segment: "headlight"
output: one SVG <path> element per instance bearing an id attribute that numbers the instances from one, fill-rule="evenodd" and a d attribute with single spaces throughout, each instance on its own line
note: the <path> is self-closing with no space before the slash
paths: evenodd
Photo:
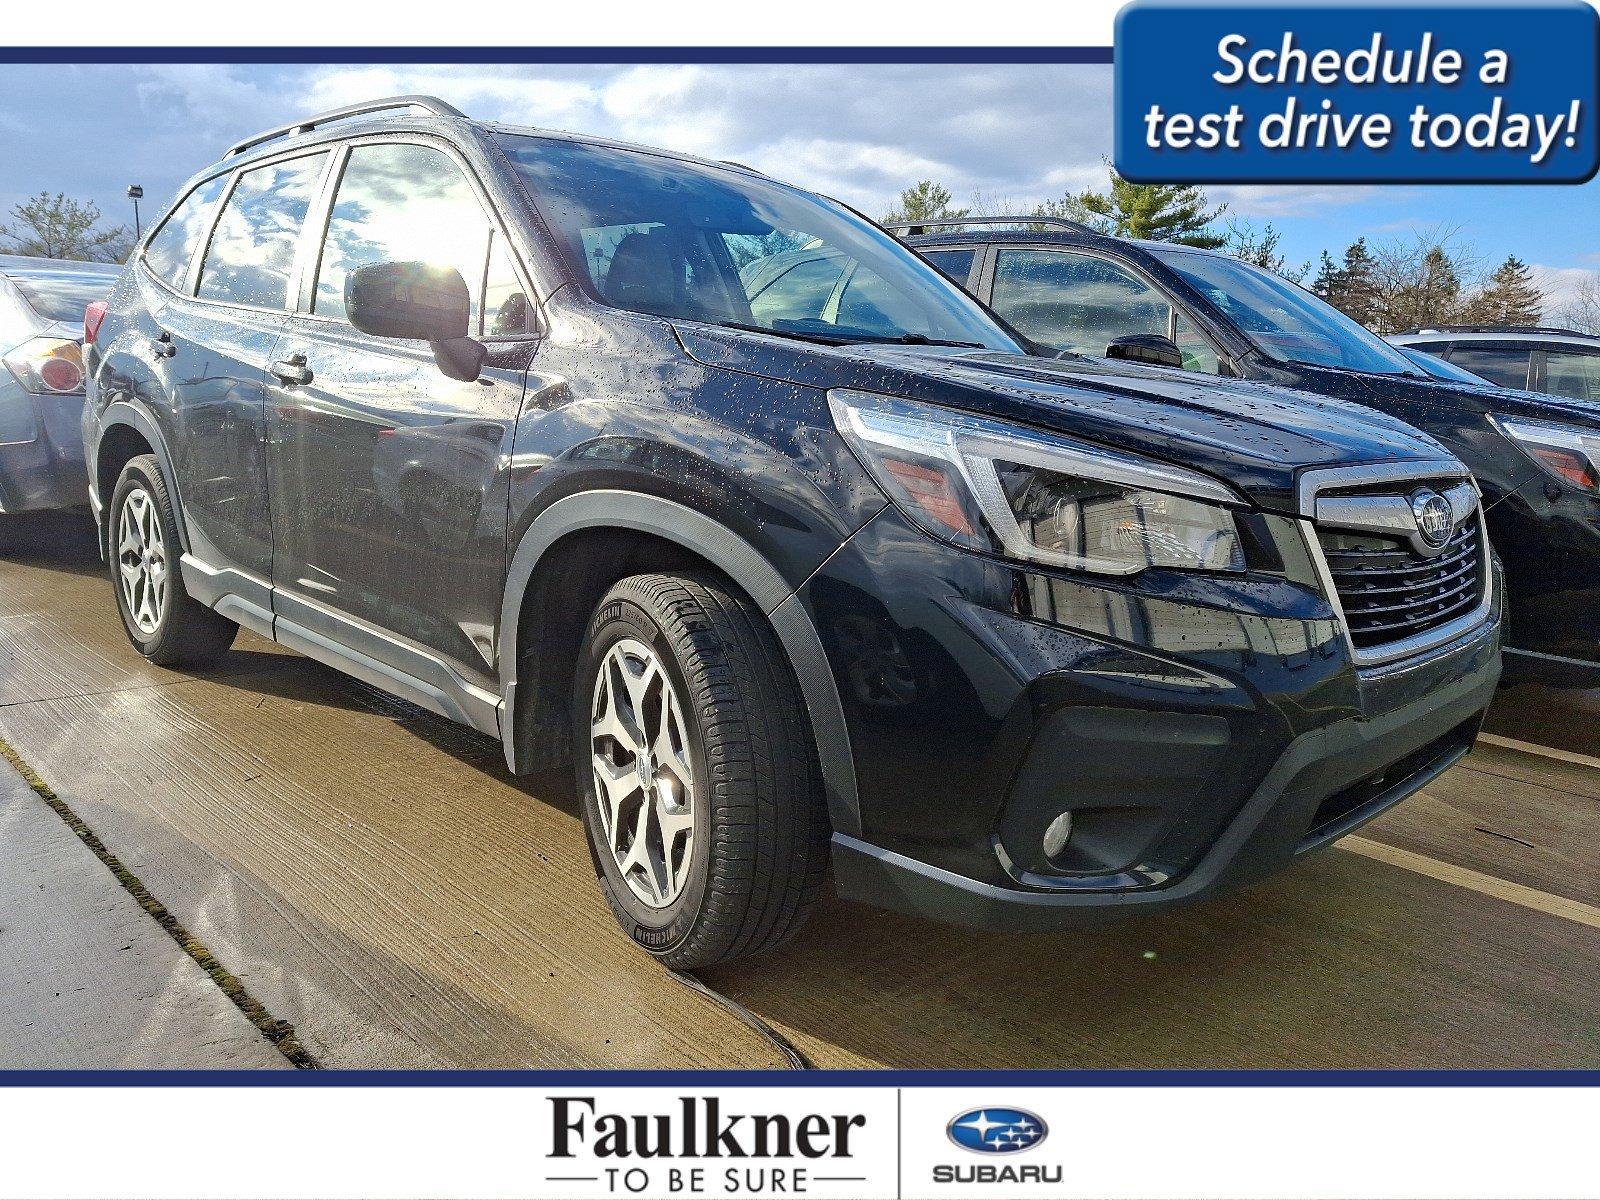
<path id="1" fill-rule="evenodd" d="M 1600 431 L 1540 421 L 1491 415 L 1489 419 L 1500 431 L 1517 443 L 1542 467 L 1562 481 L 1589 492 L 1600 492 Z"/>
<path id="2" fill-rule="evenodd" d="M 847 390 L 833 390 L 828 394 L 836 425 L 877 481 L 909 517 L 929 533 L 958 546 L 1049 565 L 1117 575 L 1133 574 L 1149 567 L 1240 572 L 1246 565 L 1231 506 L 1243 503 L 1230 489 L 1204 475 L 1150 461 L 1125 456 L 1021 427 L 898 398 Z"/>

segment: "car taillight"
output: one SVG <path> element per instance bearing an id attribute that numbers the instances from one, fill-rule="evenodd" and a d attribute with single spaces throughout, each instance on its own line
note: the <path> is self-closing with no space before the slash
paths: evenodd
<path id="1" fill-rule="evenodd" d="M 85 374 L 80 344 L 75 341 L 49 337 L 35 337 L 17 347 L 5 355 L 3 361 L 5 366 L 27 392 L 37 394 L 82 394 Z"/>
<path id="2" fill-rule="evenodd" d="M 84 345 L 94 345 L 100 328 L 108 310 L 108 304 L 104 301 L 93 301 L 86 305 L 84 320 Z"/>

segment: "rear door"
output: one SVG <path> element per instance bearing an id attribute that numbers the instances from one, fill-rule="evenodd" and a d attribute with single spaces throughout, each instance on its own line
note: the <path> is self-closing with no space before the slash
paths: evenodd
<path id="1" fill-rule="evenodd" d="M 341 150 L 320 226 L 324 231 L 306 274 L 298 309 L 276 350 L 270 390 L 269 467 L 273 498 L 275 603 L 279 616 L 418 678 L 437 677 L 439 670 L 495 691 L 494 642 L 504 577 L 510 445 L 531 346 L 525 332 L 531 294 L 467 164 L 443 142 L 389 138 L 352 143 Z M 387 261 L 423 261 L 457 267 L 473 298 L 471 333 L 488 341 L 492 351 L 479 381 L 461 382 L 442 374 L 427 343 L 373 337 L 355 330 L 345 318 L 344 281 L 358 266 Z"/>
<path id="2" fill-rule="evenodd" d="M 206 220 L 208 194 L 227 191 L 221 205 L 213 209 L 193 265 L 183 266 L 182 241 L 190 234 L 176 226 L 172 246 L 162 244 L 165 227 L 148 248 L 147 265 L 170 272 L 167 282 L 185 272 L 181 295 L 169 294 L 154 313 L 159 329 L 152 350 L 169 383 L 174 403 L 174 464 L 198 577 L 216 576 L 215 589 L 239 595 L 264 612 L 270 612 L 272 536 L 265 455 L 265 370 L 286 323 L 304 221 L 330 159 L 327 150 L 290 156 L 210 181 L 195 192 L 196 211 L 176 210 L 173 221 Z"/>

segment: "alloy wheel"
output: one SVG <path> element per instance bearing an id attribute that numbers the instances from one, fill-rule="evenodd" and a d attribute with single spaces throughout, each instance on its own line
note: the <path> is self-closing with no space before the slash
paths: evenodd
<path id="1" fill-rule="evenodd" d="M 118 555 L 119 582 L 127 613 L 140 632 L 148 637 L 158 630 L 166 594 L 169 566 L 160 520 L 153 497 L 144 488 L 135 487 L 126 493 L 119 522 Z"/>
<path id="2" fill-rule="evenodd" d="M 681 700 L 657 653 L 640 641 L 626 637 L 608 650 L 596 678 L 591 714 L 591 757 L 604 842 L 621 876 L 638 899 L 650 908 L 666 908 L 683 892 L 693 857 L 695 785 Z"/>

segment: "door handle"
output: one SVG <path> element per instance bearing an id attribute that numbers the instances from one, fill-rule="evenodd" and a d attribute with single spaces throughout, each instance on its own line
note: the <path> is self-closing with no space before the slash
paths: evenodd
<path id="1" fill-rule="evenodd" d="M 306 365 L 307 360 L 305 354 L 294 354 L 288 358 L 274 362 L 269 369 L 271 374 L 284 384 L 288 386 L 309 384 L 313 378 L 313 373 Z"/>
<path id="2" fill-rule="evenodd" d="M 165 331 L 152 341 L 152 351 L 158 358 L 172 358 L 177 352 L 177 347 L 172 341 L 172 335 Z"/>

